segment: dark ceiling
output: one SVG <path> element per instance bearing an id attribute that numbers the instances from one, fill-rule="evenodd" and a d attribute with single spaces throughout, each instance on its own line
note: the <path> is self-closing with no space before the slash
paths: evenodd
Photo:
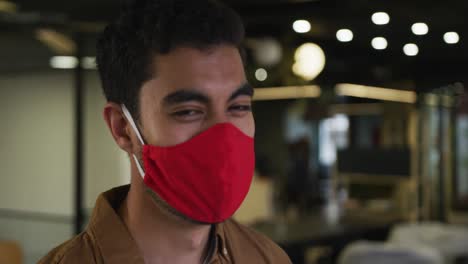
<path id="1" fill-rule="evenodd" d="M 285 50 L 292 50 L 302 43 L 312 41 L 322 46 L 327 56 L 327 67 L 319 81 L 332 83 L 336 81 L 363 82 L 371 84 L 411 81 L 418 87 L 435 87 L 445 83 L 466 80 L 465 71 L 468 66 L 468 47 L 465 41 L 468 37 L 468 20 L 466 16 L 468 9 L 468 1 L 462 0 L 428 1 L 424 0 L 338 0 L 294 1 L 278 0 L 230 0 L 225 2 L 238 11 L 245 21 L 248 38 L 271 37 L 279 40 Z M 19 6 L 18 15 L 0 15 L 0 32 L 4 32 L 3 39 L 20 31 L 31 26 L 36 27 L 52 26 L 64 30 L 74 22 L 92 26 L 86 29 L 98 29 L 118 15 L 120 1 L 112 0 L 83 0 L 75 1 L 53 0 L 12 0 Z M 306 34 L 298 34 L 293 31 L 291 25 L 297 19 L 308 19 L 312 25 L 312 30 Z M 390 24 L 383 26 L 374 25 L 370 18 L 375 11 L 386 11 L 391 17 Z M 336 40 L 335 33 L 339 28 L 348 28 L 354 31 L 354 40 L 349 43 L 341 43 Z M 377 36 L 386 36 L 390 46 L 384 51 L 376 51 L 370 46 L 371 39 Z M 430 29 L 429 34 L 424 36 L 415 36 L 410 29 L 414 22 L 426 22 Z M 410 42 L 415 43 L 421 48 L 417 57 L 406 57 L 402 51 L 403 45 Z M 446 31 L 457 31 L 461 39 L 460 43 L 453 45 L 445 44 L 442 37 Z M 12 49 L 19 46 L 15 41 L 2 41 L 0 45 L 9 45 Z M 4 57 L 11 53 L 2 49 L 0 57 Z"/>

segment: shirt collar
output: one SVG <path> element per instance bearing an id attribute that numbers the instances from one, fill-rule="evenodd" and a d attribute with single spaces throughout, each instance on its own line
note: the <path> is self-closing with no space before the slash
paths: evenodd
<path id="1" fill-rule="evenodd" d="M 112 189 L 102 194 L 98 197 L 88 228 L 94 237 L 99 248 L 102 254 L 103 259 L 105 263 L 127 263 L 144 264 L 144 261 L 136 244 L 122 220 L 117 213 L 119 206 L 124 201 L 129 189 L 129 185 Z"/>
<path id="2" fill-rule="evenodd" d="M 109 190 L 98 197 L 89 223 L 88 230 L 95 239 L 97 245 L 102 253 L 102 256 L 105 263 L 127 263 L 144 264 L 144 261 L 138 248 L 130 233 L 117 212 L 121 204 L 126 197 L 129 190 L 130 185 L 126 185 Z M 214 225 L 215 231 L 215 244 L 213 253 L 208 263 L 214 263 L 220 256 L 228 261 L 227 254 L 224 223 Z"/>

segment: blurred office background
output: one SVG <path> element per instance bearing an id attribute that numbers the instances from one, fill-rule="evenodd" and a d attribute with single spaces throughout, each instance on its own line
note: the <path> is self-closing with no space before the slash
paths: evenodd
<path id="1" fill-rule="evenodd" d="M 466 263 L 468 235 L 468 103 L 465 87 L 468 80 L 468 22 L 466 18 L 468 2 L 461 0 L 434 1 L 306 0 L 230 0 L 225 2 L 237 10 L 243 18 L 247 29 L 247 77 L 256 89 L 254 112 L 256 120 L 256 176 L 245 203 L 235 216 L 238 220 L 269 236 L 283 247 L 295 263 L 365 263 L 366 255 L 379 262 L 381 256 L 424 256 L 422 263 Z M 0 0 L 0 254 L 0 258 L 21 259 L 21 263 L 35 263 L 53 247 L 84 229 L 98 194 L 113 187 L 129 183 L 129 165 L 127 156 L 115 146 L 102 118 L 103 97 L 95 64 L 95 43 L 98 32 L 119 13 L 119 1 Z"/>

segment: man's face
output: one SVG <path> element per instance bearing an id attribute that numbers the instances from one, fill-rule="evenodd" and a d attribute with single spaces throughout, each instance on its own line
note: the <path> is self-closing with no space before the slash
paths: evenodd
<path id="1" fill-rule="evenodd" d="M 140 98 L 141 123 L 143 136 L 148 144 L 164 147 L 176 145 L 184 142 L 216 124 L 228 122 L 234 125 L 247 135 L 253 137 L 255 132 L 254 119 L 251 111 L 252 89 L 247 83 L 241 58 L 237 48 L 227 45 L 218 45 L 206 51 L 190 48 L 178 48 L 165 55 L 158 55 L 154 67 L 156 77 L 144 84 L 141 91 Z"/>

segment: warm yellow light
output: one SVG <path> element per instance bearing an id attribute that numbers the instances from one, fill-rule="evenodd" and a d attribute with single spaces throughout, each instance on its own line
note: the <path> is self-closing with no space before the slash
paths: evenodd
<path id="1" fill-rule="evenodd" d="M 46 45 L 57 54 L 66 55 L 73 55 L 76 51 L 76 45 L 74 41 L 69 37 L 64 34 L 58 32 L 54 30 L 48 29 L 40 29 L 36 31 L 36 38 Z"/>
<path id="2" fill-rule="evenodd" d="M 51 67 L 55 69 L 75 69 L 78 65 L 78 61 L 77 57 L 73 56 L 53 56 L 50 60 L 50 67 Z M 81 65 L 83 69 L 92 70 L 97 70 L 96 59 L 95 57 L 83 57 L 81 60 Z"/>
<path id="3" fill-rule="evenodd" d="M 293 28 L 295 32 L 300 33 L 306 33 L 310 31 L 311 29 L 311 23 L 306 20 L 298 20 L 293 23 Z"/>
<path id="4" fill-rule="evenodd" d="M 444 41 L 448 44 L 455 44 L 459 42 L 459 36 L 457 32 L 448 32 L 444 34 Z"/>
<path id="5" fill-rule="evenodd" d="M 372 15 L 372 20 L 374 24 L 379 25 L 385 25 L 389 23 L 390 21 L 390 17 L 387 13 L 383 12 L 377 12 Z"/>
<path id="6" fill-rule="evenodd" d="M 405 55 L 410 56 L 415 56 L 419 53 L 419 49 L 417 45 L 413 43 L 409 43 L 404 46 L 403 50 L 405 54 Z"/>
<path id="7" fill-rule="evenodd" d="M 336 94 L 343 96 L 347 96 L 364 98 L 375 99 L 379 100 L 400 102 L 407 103 L 415 103 L 417 99 L 417 94 L 413 91 L 405 91 L 401 90 L 384 88 L 367 86 L 352 84 L 338 84 L 335 88 Z"/>
<path id="8" fill-rule="evenodd" d="M 291 86 L 279 87 L 261 88 L 255 89 L 254 99 L 255 101 L 270 100 L 296 99 L 299 98 L 315 98 L 321 96 L 321 90 L 319 86 L 310 85 L 312 86 Z"/>
<path id="9" fill-rule="evenodd" d="M 302 45 L 296 50 L 295 55 L 295 63 L 292 69 L 295 74 L 305 80 L 310 81 L 316 78 L 323 70 L 325 66 L 326 60 L 325 54 L 321 48 L 317 44 L 311 43 L 307 43 Z"/>
<path id="10" fill-rule="evenodd" d="M 17 10 L 17 5 L 9 1 L 4 0 L 0 0 L 0 12 L 15 13 Z"/>
<path id="11" fill-rule="evenodd" d="M 70 56 L 55 56 L 50 59 L 50 66 L 55 69 L 72 69 L 76 68 L 78 64 L 78 60 L 76 57 Z"/>
<path id="12" fill-rule="evenodd" d="M 82 60 L 82 65 L 84 69 L 92 70 L 96 70 L 97 68 L 96 57 L 84 57 Z"/>
<path id="13" fill-rule="evenodd" d="M 341 42 L 349 42 L 353 40 L 354 36 L 352 31 L 348 29 L 341 29 L 337 31 L 336 35 L 337 39 Z"/>
<path id="14" fill-rule="evenodd" d="M 428 25 L 424 23 L 414 23 L 411 28 L 413 33 L 416 35 L 426 35 L 428 33 L 429 29 Z"/>
<path id="15" fill-rule="evenodd" d="M 387 40 L 383 37 L 375 37 L 371 42 L 372 47 L 377 50 L 383 50 L 387 48 L 388 44 Z"/>
<path id="16" fill-rule="evenodd" d="M 255 75 L 255 76 L 257 80 L 262 82 L 265 81 L 268 77 L 268 72 L 264 69 L 262 68 L 260 68 L 256 70 Z"/>

